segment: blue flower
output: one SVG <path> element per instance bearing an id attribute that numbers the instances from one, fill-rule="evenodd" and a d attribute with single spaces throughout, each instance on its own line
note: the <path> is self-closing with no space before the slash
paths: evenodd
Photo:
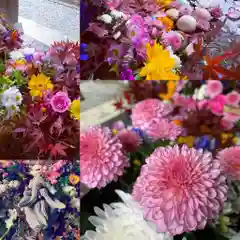
<path id="1" fill-rule="evenodd" d="M 87 44 L 83 43 L 81 43 L 80 48 L 80 60 L 84 61 L 88 60 L 88 55 L 86 53 Z"/>
<path id="2" fill-rule="evenodd" d="M 137 128 L 132 128 L 131 130 L 136 133 L 142 138 L 146 137 L 145 136 L 145 134 L 141 129 Z"/>
<path id="3" fill-rule="evenodd" d="M 210 140 L 208 136 L 203 136 L 201 137 L 196 139 L 195 144 L 194 144 L 196 149 L 200 149 L 207 150 L 210 148 Z"/>

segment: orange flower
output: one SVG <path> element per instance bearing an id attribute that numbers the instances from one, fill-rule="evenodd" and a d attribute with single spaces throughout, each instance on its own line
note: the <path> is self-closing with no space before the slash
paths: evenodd
<path id="1" fill-rule="evenodd" d="M 69 177 L 69 182 L 73 185 L 75 185 L 79 183 L 80 181 L 80 177 L 74 174 L 71 174 Z"/>
<path id="2" fill-rule="evenodd" d="M 182 121 L 175 119 L 177 120 L 174 120 L 171 122 L 178 126 L 182 126 Z"/>
<path id="3" fill-rule="evenodd" d="M 174 26 L 174 21 L 168 17 L 167 16 L 163 17 L 160 17 L 156 19 L 162 22 L 162 23 L 165 27 L 165 31 L 168 32 L 172 30 Z"/>

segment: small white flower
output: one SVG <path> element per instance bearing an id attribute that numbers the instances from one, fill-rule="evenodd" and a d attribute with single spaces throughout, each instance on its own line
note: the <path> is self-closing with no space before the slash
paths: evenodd
<path id="1" fill-rule="evenodd" d="M 73 197 L 77 196 L 77 192 L 75 188 L 71 186 L 64 186 L 63 188 L 63 192 L 71 197 Z"/>
<path id="2" fill-rule="evenodd" d="M 116 41 L 121 35 L 121 32 L 119 31 L 113 35 L 113 37 Z"/>
<path id="3" fill-rule="evenodd" d="M 11 59 L 14 60 L 24 59 L 24 54 L 20 51 L 13 51 L 9 53 Z"/>
<path id="4" fill-rule="evenodd" d="M 22 48 L 22 53 L 25 55 L 32 55 L 36 52 L 35 48 L 31 48 L 27 47 L 23 49 Z"/>
<path id="5" fill-rule="evenodd" d="M 8 188 L 9 187 L 5 184 L 0 184 L 0 194 L 2 194 L 6 192 Z"/>
<path id="6" fill-rule="evenodd" d="M 126 18 L 126 15 L 122 12 L 116 10 L 112 10 L 110 14 L 112 14 L 110 15 L 117 19 L 118 18 Z"/>
<path id="7" fill-rule="evenodd" d="M 106 14 L 104 14 L 98 18 L 100 20 L 107 24 L 110 24 L 111 23 L 113 19 L 110 15 Z"/>
<path id="8" fill-rule="evenodd" d="M 175 66 L 174 67 L 178 69 L 182 67 L 182 62 L 180 58 L 181 57 L 179 57 L 175 54 L 174 53 L 174 52 L 171 46 L 168 46 L 166 49 L 170 52 L 170 56 L 174 59 L 175 62 Z"/>
<path id="9" fill-rule="evenodd" d="M 206 98 L 206 94 L 207 94 L 206 90 L 206 86 L 205 84 L 203 85 L 198 89 L 195 89 L 193 97 L 194 100 L 202 100 Z"/>
<path id="10" fill-rule="evenodd" d="M 10 181 L 8 184 L 9 187 L 12 188 L 17 188 L 20 184 L 20 182 L 16 180 L 12 180 L 14 181 Z"/>
<path id="11" fill-rule="evenodd" d="M 5 220 L 7 230 L 8 229 L 9 229 L 13 226 L 13 222 L 17 219 L 17 213 L 16 209 L 10 209 L 8 210 L 9 214 L 9 219 Z"/>
<path id="12" fill-rule="evenodd" d="M 2 105 L 8 109 L 16 110 L 14 108 L 22 103 L 22 95 L 20 91 L 14 86 L 15 87 L 11 87 L 3 92 L 1 96 L 1 99 Z"/>
<path id="13" fill-rule="evenodd" d="M 90 216 L 89 221 L 96 227 L 96 231 L 86 231 L 85 235 L 80 238 L 83 240 L 122 240 L 171 240 L 174 238 L 164 233 L 157 233 L 156 227 L 153 223 L 144 220 L 143 211 L 142 207 L 138 203 L 133 200 L 131 195 L 123 192 L 117 189 L 117 193 L 121 198 L 124 202 L 113 203 L 109 205 L 105 204 L 103 205 L 104 211 L 97 207 L 93 208 L 98 216 Z"/>
<path id="14" fill-rule="evenodd" d="M 80 199 L 78 198 L 72 198 L 70 202 L 71 207 L 74 208 L 76 208 L 79 212 L 80 210 Z"/>

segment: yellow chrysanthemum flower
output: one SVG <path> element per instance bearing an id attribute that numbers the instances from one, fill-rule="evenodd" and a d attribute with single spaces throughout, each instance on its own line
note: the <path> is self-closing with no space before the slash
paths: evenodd
<path id="1" fill-rule="evenodd" d="M 173 2 L 173 0 L 156 0 L 156 2 L 160 5 L 164 7 L 169 5 L 169 4 Z"/>
<path id="2" fill-rule="evenodd" d="M 48 77 L 41 73 L 42 74 L 34 75 L 31 78 L 31 79 L 28 84 L 28 88 L 30 89 L 30 95 L 35 97 L 38 96 L 42 97 L 44 92 L 48 90 L 52 90 L 53 89 L 53 85 L 49 77 Z"/>
<path id="3" fill-rule="evenodd" d="M 71 104 L 70 110 L 71 114 L 71 117 L 76 119 L 79 120 L 80 120 L 80 99 L 76 100 L 73 100 Z"/>
<path id="4" fill-rule="evenodd" d="M 146 77 L 146 80 L 180 80 L 180 76 L 176 74 L 172 71 L 175 65 L 175 60 L 171 56 L 169 51 L 164 49 L 163 49 L 162 45 L 158 44 L 155 40 L 153 47 L 148 42 L 146 46 L 147 61 L 144 66 L 141 70 L 139 74 L 142 77 Z"/>

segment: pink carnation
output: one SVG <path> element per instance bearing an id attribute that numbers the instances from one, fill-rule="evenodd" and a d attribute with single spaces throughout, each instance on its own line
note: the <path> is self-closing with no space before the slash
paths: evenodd
<path id="1" fill-rule="evenodd" d="M 88 130 L 80 134 L 80 151 L 81 173 L 81 182 L 86 185 L 90 188 L 100 188 L 104 187 L 113 180 L 117 180 L 119 176 L 123 175 L 124 170 L 129 164 L 127 156 L 124 154 L 122 145 L 119 138 L 113 135 L 110 129 L 106 127 L 103 128 L 99 127 L 90 127 Z"/>
<path id="2" fill-rule="evenodd" d="M 175 31 L 169 31 L 171 32 L 167 32 L 163 33 L 162 38 L 163 44 L 166 46 L 171 46 L 175 52 L 177 50 L 181 47 L 182 43 L 182 38 L 181 34 Z"/>
<path id="3" fill-rule="evenodd" d="M 190 97 L 176 93 L 175 95 L 174 93 L 173 100 L 175 105 L 178 106 L 184 107 L 186 109 L 191 110 L 195 110 L 197 106 L 197 102 L 191 97 Z"/>
<path id="4" fill-rule="evenodd" d="M 224 112 L 223 118 L 230 122 L 235 123 L 240 120 L 240 115 L 234 113 L 228 112 Z"/>
<path id="5" fill-rule="evenodd" d="M 238 106 L 240 101 L 240 94 L 238 92 L 234 91 L 231 92 L 227 94 L 225 100 L 226 98 L 226 104 L 233 106 Z"/>
<path id="6" fill-rule="evenodd" d="M 134 108 L 132 110 L 132 116 L 131 114 L 132 123 L 134 127 L 142 129 L 142 130 L 150 124 L 157 119 L 164 117 L 171 113 L 173 110 L 173 105 L 171 104 L 166 104 L 161 101 L 157 99 L 146 99 L 136 104 Z"/>
<path id="7" fill-rule="evenodd" d="M 51 98 L 50 103 L 52 107 L 55 112 L 63 113 L 63 112 L 67 111 L 71 104 L 71 100 L 69 98 L 67 93 L 63 92 L 58 92 Z"/>
<path id="8" fill-rule="evenodd" d="M 216 115 L 222 115 L 223 113 L 225 102 L 225 96 L 223 95 L 219 95 L 214 98 L 209 100 L 208 103 L 208 107 L 211 111 L 213 113 Z"/>
<path id="9" fill-rule="evenodd" d="M 142 139 L 137 133 L 132 131 L 133 130 L 127 129 L 122 129 L 117 135 L 117 136 L 120 140 L 123 146 L 123 149 L 128 152 L 135 152 L 142 143 Z"/>
<path id="10" fill-rule="evenodd" d="M 223 85 L 222 85 L 221 81 L 215 80 L 208 80 L 207 82 L 207 86 L 206 91 L 207 95 L 211 98 L 213 98 L 222 93 L 223 89 Z"/>
<path id="11" fill-rule="evenodd" d="M 226 148 L 219 152 L 218 157 L 219 160 L 226 174 L 227 174 L 233 178 L 235 180 L 240 180 L 240 157 L 239 159 L 240 153 L 240 146 L 233 146 L 235 147 Z"/>
<path id="12" fill-rule="evenodd" d="M 173 123 L 171 123 L 168 119 L 164 118 L 160 118 L 162 119 L 157 119 L 154 121 L 144 129 L 145 133 L 154 140 L 160 140 L 158 139 L 169 140 L 175 140 L 182 132 L 182 128 Z"/>
<path id="13" fill-rule="evenodd" d="M 141 172 L 133 188 L 133 198 L 141 204 L 144 210 L 144 215 L 146 219 L 154 222 L 157 226 L 157 231 L 162 232 L 168 232 L 173 235 L 180 234 L 184 232 L 188 232 L 204 228 L 208 219 L 214 219 L 218 214 L 222 207 L 224 202 L 227 198 L 227 186 L 225 181 L 225 177 L 222 173 L 219 162 L 213 158 L 210 152 L 205 152 L 184 146 L 180 149 L 177 145 L 173 147 L 158 147 L 146 160 L 146 164 L 142 166 Z"/>

